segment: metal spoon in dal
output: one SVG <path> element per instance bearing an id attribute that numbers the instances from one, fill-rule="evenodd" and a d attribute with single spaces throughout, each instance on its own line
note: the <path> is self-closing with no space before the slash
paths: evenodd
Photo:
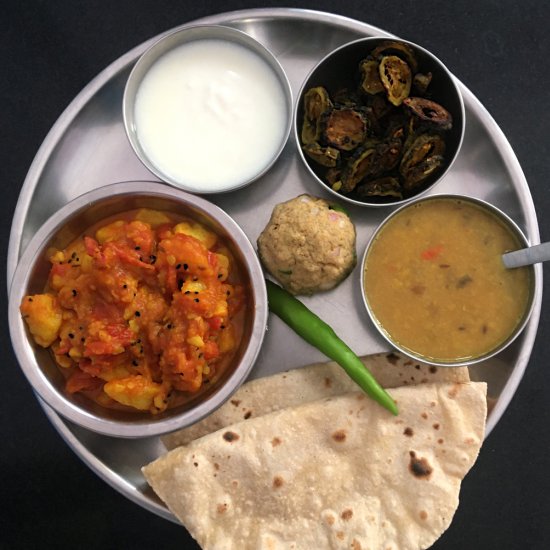
<path id="1" fill-rule="evenodd" d="M 515 251 L 503 254 L 502 257 L 505 267 L 510 268 L 515 268 L 523 266 L 530 265 L 545 261 L 550 260 L 550 242 L 539 244 Z"/>

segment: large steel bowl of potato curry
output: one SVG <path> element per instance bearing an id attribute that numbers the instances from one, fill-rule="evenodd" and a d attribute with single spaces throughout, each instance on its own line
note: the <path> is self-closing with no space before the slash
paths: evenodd
<path id="1" fill-rule="evenodd" d="M 411 357 L 439 366 L 455 366 L 473 364 L 499 353 L 517 337 L 527 322 L 532 308 L 535 288 L 541 284 L 533 266 L 507 269 L 502 260 L 502 254 L 528 246 L 528 241 L 518 227 L 504 212 L 482 200 L 458 195 L 433 195 L 410 203 L 395 211 L 382 222 L 366 247 L 361 266 L 361 290 L 367 310 L 375 326 L 390 344 Z"/>
<path id="2" fill-rule="evenodd" d="M 264 279 L 252 245 L 237 224 L 222 210 L 203 199 L 157 182 L 127 182 L 102 187 L 75 199 L 51 217 L 33 237 L 19 263 L 10 292 L 9 314 L 12 343 L 22 369 L 38 395 L 61 415 L 79 425 L 104 434 L 122 437 L 140 437 L 169 432 L 200 420 L 228 399 L 246 378 L 259 352 L 267 321 L 267 303 Z"/>
<path id="3" fill-rule="evenodd" d="M 426 192 L 445 176 L 459 153 L 465 130 L 465 114 L 462 96 L 452 75 L 441 61 L 421 46 L 404 40 L 370 37 L 345 44 L 330 53 L 315 66 L 305 80 L 297 99 L 294 124 L 296 143 L 305 166 L 321 186 L 341 199 L 360 206 L 378 206 L 402 204 Z"/>

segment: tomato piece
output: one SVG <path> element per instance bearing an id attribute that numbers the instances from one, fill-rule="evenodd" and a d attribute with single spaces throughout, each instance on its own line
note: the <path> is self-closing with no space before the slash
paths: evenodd
<path id="1" fill-rule="evenodd" d="M 215 271 L 218 265 L 218 254 L 208 251 L 207 253 L 207 257 L 209 265 L 210 265 Z"/>
<path id="2" fill-rule="evenodd" d="M 438 258 L 442 252 L 444 247 L 440 244 L 438 244 L 421 252 L 421 255 L 422 259 L 432 261 L 430 260 L 434 260 Z"/>
<path id="3" fill-rule="evenodd" d="M 208 361 L 219 357 L 220 353 L 218 346 L 213 340 L 206 341 L 204 346 L 203 351 L 204 358 Z"/>
<path id="4" fill-rule="evenodd" d="M 215 316 L 208 319 L 207 320 L 211 330 L 216 331 L 220 330 L 223 323 L 223 318 L 218 316 Z"/>
<path id="5" fill-rule="evenodd" d="M 84 244 L 86 253 L 101 264 L 103 260 L 101 251 L 98 242 L 93 238 L 88 236 L 84 236 Z"/>
<path id="6" fill-rule="evenodd" d="M 104 246 L 104 250 L 112 253 L 115 259 L 124 264 L 150 270 L 154 270 L 154 266 L 144 261 L 140 250 L 132 250 L 124 246 L 122 246 L 117 243 L 108 243 Z M 147 255 L 147 259 L 149 259 Z"/>
<path id="7" fill-rule="evenodd" d="M 102 387 L 103 381 L 77 368 L 66 381 L 66 389 L 70 394 L 82 391 L 92 391 Z"/>
<path id="8" fill-rule="evenodd" d="M 85 373 L 93 377 L 97 378 L 100 376 L 103 366 L 99 363 L 95 357 L 94 359 L 94 363 L 89 359 L 84 359 L 79 362 L 78 368 Z M 107 355 L 106 358 L 110 358 Z"/>

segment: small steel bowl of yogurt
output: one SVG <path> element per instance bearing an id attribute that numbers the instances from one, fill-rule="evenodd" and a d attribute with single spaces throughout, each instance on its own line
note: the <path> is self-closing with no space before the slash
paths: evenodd
<path id="1" fill-rule="evenodd" d="M 273 54 L 253 38 L 239 30 L 222 26 L 198 25 L 178 29 L 162 37 L 139 58 L 128 79 L 123 97 L 123 116 L 127 135 L 134 151 L 147 168 L 163 181 L 192 193 L 205 194 L 225 192 L 246 186 L 266 173 L 280 155 L 288 139 L 292 122 L 292 94 L 289 82 L 281 66 Z"/>

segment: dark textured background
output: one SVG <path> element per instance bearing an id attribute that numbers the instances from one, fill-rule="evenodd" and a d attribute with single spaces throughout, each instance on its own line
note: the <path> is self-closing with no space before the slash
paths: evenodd
<path id="1" fill-rule="evenodd" d="M 165 30 L 200 17 L 230 10 L 264 7 L 300 7 L 337 13 L 369 23 L 425 46 L 446 62 L 454 74 L 479 98 L 503 130 L 520 161 L 535 199 L 542 240 L 550 240 L 548 164 L 550 160 L 548 97 L 550 89 L 550 4 L 543 1 L 366 1 L 279 2 L 152 0 L 44 0 L 3 0 L 0 13 L 0 151 L 2 255 L 6 255 L 11 220 L 21 185 L 35 154 L 51 126 L 73 98 L 101 70 L 134 46 Z M 128 501 L 87 469 L 49 424 L 16 363 L 11 350 L 5 314 L 0 335 L 5 359 L 0 369 L 1 476 L 0 547 L 8 549 L 47 548 L 109 549 L 114 548 L 196 548 L 184 529 L 159 518 Z M 433 548 L 441 549 L 550 549 L 550 387 L 547 355 L 550 326 L 545 293 L 539 334 L 526 374 L 508 410 L 483 447 L 478 461 L 463 484 L 460 507 L 450 528 Z M 2 311 L 8 311 L 4 292 L 0 294 Z"/>

